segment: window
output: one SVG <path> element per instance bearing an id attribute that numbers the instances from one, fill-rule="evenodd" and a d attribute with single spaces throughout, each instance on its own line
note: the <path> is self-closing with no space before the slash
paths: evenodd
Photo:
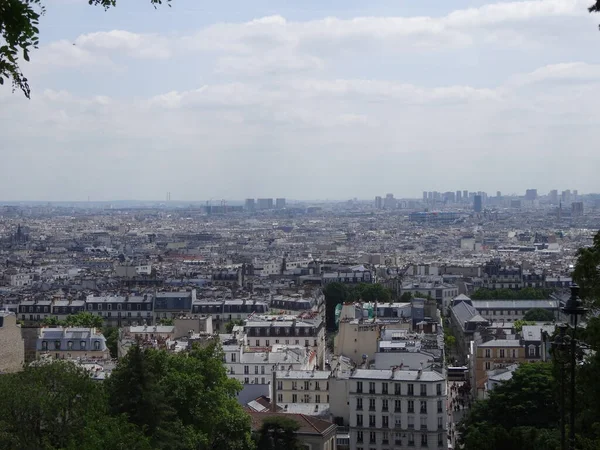
<path id="1" fill-rule="evenodd" d="M 55 350 L 60 350 L 61 346 L 61 342 L 59 341 L 55 341 L 54 344 L 55 346 Z"/>
<path id="2" fill-rule="evenodd" d="M 384 428 L 388 428 L 389 426 L 389 420 L 388 416 L 382 416 L 382 427 Z"/>
<path id="3" fill-rule="evenodd" d="M 357 441 L 358 443 L 362 443 L 363 441 L 363 432 L 361 431 L 357 431 Z"/>
<path id="4" fill-rule="evenodd" d="M 414 435 L 413 433 L 409 433 L 408 436 L 408 446 L 414 446 L 415 442 L 414 439 Z"/>
<path id="5" fill-rule="evenodd" d="M 118 303 L 117 306 L 117 310 L 122 310 L 122 304 Z"/>
<path id="6" fill-rule="evenodd" d="M 408 400 L 408 408 L 407 412 L 410 413 L 414 413 L 414 401 L 412 400 Z"/>
<path id="7" fill-rule="evenodd" d="M 438 433 L 438 447 L 443 447 L 444 445 L 444 435 L 440 433 L 439 435 Z"/>
<path id="8" fill-rule="evenodd" d="M 376 419 L 375 415 L 369 415 L 369 426 L 371 427 L 375 427 L 376 425 Z"/>
<path id="9" fill-rule="evenodd" d="M 401 384 L 399 383 L 395 383 L 394 387 L 394 391 L 395 395 L 401 395 Z"/>
<path id="10" fill-rule="evenodd" d="M 443 404 L 442 400 L 438 400 L 437 403 L 437 411 L 438 413 L 442 413 L 443 411 Z"/>
<path id="11" fill-rule="evenodd" d="M 265 346 L 269 347 L 270 345 L 270 341 L 269 340 L 265 340 Z"/>
<path id="12" fill-rule="evenodd" d="M 395 400 L 394 403 L 394 411 L 397 412 L 401 412 L 401 400 Z"/>
<path id="13" fill-rule="evenodd" d="M 48 342 L 46 341 L 42 341 L 42 350 L 44 350 L 44 351 L 48 350 Z"/>
<path id="14" fill-rule="evenodd" d="M 512 349 L 512 358 L 516 358 L 516 349 Z"/>
<path id="15" fill-rule="evenodd" d="M 259 365 L 255 366 L 255 374 L 258 374 L 259 372 L 259 366 L 257 366 Z"/>
<path id="16" fill-rule="evenodd" d="M 403 445 L 402 444 L 402 439 L 401 441 L 402 435 L 401 433 L 395 433 L 394 444 L 394 445 L 399 446 Z"/>
<path id="17" fill-rule="evenodd" d="M 310 383 L 309 381 L 305 381 L 304 384 L 304 389 L 306 390 L 310 390 Z"/>
<path id="18" fill-rule="evenodd" d="M 73 341 L 68 341 L 67 345 L 67 349 L 70 350 L 74 349 L 73 348 Z"/>
<path id="19" fill-rule="evenodd" d="M 412 396 L 414 395 L 414 385 L 412 384 L 408 384 L 408 391 L 407 395 Z"/>
<path id="20" fill-rule="evenodd" d="M 283 390 L 283 382 L 281 381 L 277 381 L 277 390 Z"/>
<path id="21" fill-rule="evenodd" d="M 383 383 L 382 386 L 382 394 L 387 395 L 388 393 L 388 383 Z"/>
<path id="22" fill-rule="evenodd" d="M 81 349 L 84 350 L 86 349 L 86 341 L 81 341 L 80 344 Z"/>
<path id="23" fill-rule="evenodd" d="M 357 382 L 356 388 L 356 392 L 358 393 L 362 393 L 363 388 L 362 383 L 363 382 Z"/>
<path id="24" fill-rule="evenodd" d="M 426 447 L 428 446 L 428 442 L 427 435 L 428 434 L 424 433 L 422 434 L 421 435 L 421 445 L 422 447 Z"/>
<path id="25" fill-rule="evenodd" d="M 427 402 L 425 401 L 420 401 L 420 413 L 422 414 L 426 414 L 427 412 Z"/>
<path id="26" fill-rule="evenodd" d="M 231 356 L 231 362 L 236 362 L 236 353 L 232 353 Z"/>
<path id="27" fill-rule="evenodd" d="M 376 393 L 375 390 L 375 382 L 369 382 L 369 392 L 370 394 L 374 394 Z"/>
<path id="28" fill-rule="evenodd" d="M 321 401 L 320 394 L 316 394 L 315 397 L 315 403 L 321 403 Z"/>
<path id="29" fill-rule="evenodd" d="M 310 395 L 308 394 L 304 394 L 304 403 L 310 403 Z"/>
<path id="30" fill-rule="evenodd" d="M 107 307 L 108 310 L 112 310 L 112 304 L 108 304 Z"/>
<path id="31" fill-rule="evenodd" d="M 258 348 L 260 345 L 260 340 L 257 339 L 255 342 L 255 344 Z"/>
<path id="32" fill-rule="evenodd" d="M 491 363 L 488 361 L 486 361 L 485 364 L 485 370 L 491 370 Z"/>
<path id="33" fill-rule="evenodd" d="M 282 394 L 278 394 L 278 402 L 281 403 L 283 402 L 283 396 Z"/>
<path id="34" fill-rule="evenodd" d="M 249 377 L 245 377 L 244 379 L 244 383 L 247 384 L 249 384 Z"/>
<path id="35" fill-rule="evenodd" d="M 297 383 L 298 382 L 294 381 L 292 383 L 292 390 L 297 390 Z"/>
<path id="36" fill-rule="evenodd" d="M 441 417 L 438 417 L 437 421 L 438 429 L 442 429 L 443 427 L 443 417 L 439 416 Z"/>
<path id="37" fill-rule="evenodd" d="M 94 349 L 96 350 L 100 350 L 100 341 L 94 341 Z"/>
<path id="38" fill-rule="evenodd" d="M 372 443 L 376 443 L 376 432 L 370 432 L 369 435 L 369 442 Z"/>
<path id="39" fill-rule="evenodd" d="M 363 425 L 363 418 L 362 414 L 357 414 L 356 419 L 357 425 L 358 427 L 362 427 Z"/>
<path id="40" fill-rule="evenodd" d="M 316 391 L 320 390 L 320 386 L 319 381 L 316 381 L 315 384 L 315 390 L 318 390 Z"/>
<path id="41" fill-rule="evenodd" d="M 485 349 L 485 358 L 491 358 L 491 350 L 489 349 Z"/>
<path id="42" fill-rule="evenodd" d="M 97 306 L 97 310 L 100 310 L 98 311 L 102 310 L 102 304 L 99 303 Z"/>
<path id="43" fill-rule="evenodd" d="M 362 410 L 363 408 L 362 398 L 357 398 L 356 401 L 356 409 L 358 410 Z"/>
<path id="44" fill-rule="evenodd" d="M 292 403 L 297 403 L 297 394 L 293 394 L 292 397 Z"/>
<path id="45" fill-rule="evenodd" d="M 529 357 L 535 357 L 535 346 L 533 345 L 529 345 L 528 349 L 528 353 Z M 514 353 L 514 350 L 513 351 Z"/>
<path id="46" fill-rule="evenodd" d="M 246 365 L 244 367 L 244 374 L 249 374 L 249 367 L 250 366 Z"/>
<path id="47" fill-rule="evenodd" d="M 370 398 L 369 401 L 369 411 L 375 411 L 375 400 L 374 398 Z"/>
<path id="48" fill-rule="evenodd" d="M 420 428 L 423 430 L 427 430 L 427 417 L 425 416 L 421 416 L 420 419 Z"/>
<path id="49" fill-rule="evenodd" d="M 505 349 L 500 349 L 499 352 L 500 358 L 504 358 L 505 356 Z"/>
<path id="50" fill-rule="evenodd" d="M 420 395 L 422 396 L 426 396 L 427 394 L 427 385 L 425 384 L 420 384 Z"/>
<path id="51" fill-rule="evenodd" d="M 396 428 L 400 428 L 402 427 L 401 422 L 401 417 L 396 417 L 395 420 L 395 426 Z"/>
<path id="52" fill-rule="evenodd" d="M 409 429 L 413 429 L 414 427 L 414 417 L 412 416 L 408 416 L 407 419 L 407 426 Z"/>
<path id="53" fill-rule="evenodd" d="M 438 395 L 438 396 L 442 395 L 442 384 L 440 383 L 439 382 L 436 386 L 436 395 Z"/>
<path id="54" fill-rule="evenodd" d="M 389 436 L 387 431 L 384 431 L 382 434 L 382 444 L 388 444 L 389 442 Z"/>
<path id="55" fill-rule="evenodd" d="M 382 411 L 388 411 L 388 401 L 387 399 L 383 399 L 382 402 Z"/>
<path id="56" fill-rule="evenodd" d="M 265 373 L 265 367 L 263 364 L 261 367 L 261 374 L 264 375 Z"/>

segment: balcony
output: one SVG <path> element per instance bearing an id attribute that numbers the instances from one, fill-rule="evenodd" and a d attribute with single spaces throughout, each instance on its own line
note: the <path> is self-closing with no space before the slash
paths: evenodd
<path id="1" fill-rule="evenodd" d="M 400 440 L 395 440 L 394 443 L 394 445 L 399 446 L 403 445 L 402 444 L 402 441 Z"/>
<path id="2" fill-rule="evenodd" d="M 427 408 L 421 408 L 420 410 L 420 414 L 427 414 Z"/>
<path id="3" fill-rule="evenodd" d="M 427 430 L 427 428 L 428 428 L 426 424 L 421 424 L 420 429 L 423 430 Z"/>
<path id="4" fill-rule="evenodd" d="M 398 429 L 402 428 L 402 427 L 401 423 L 395 423 L 395 428 Z"/>

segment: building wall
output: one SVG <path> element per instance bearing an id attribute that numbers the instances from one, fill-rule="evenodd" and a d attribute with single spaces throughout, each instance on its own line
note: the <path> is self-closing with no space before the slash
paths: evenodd
<path id="1" fill-rule="evenodd" d="M 488 380 L 487 373 L 489 371 L 510 365 L 516 363 L 522 363 L 527 361 L 526 351 L 525 348 L 520 346 L 508 347 L 504 346 L 494 347 L 487 346 L 485 347 L 477 346 L 475 350 L 474 367 L 475 367 L 473 388 L 476 389 L 478 398 L 484 398 L 485 386 Z"/>
<path id="2" fill-rule="evenodd" d="M 362 363 L 362 355 L 368 355 L 369 358 L 373 358 L 378 348 L 378 340 L 380 336 L 380 327 L 378 324 L 368 323 L 344 322 L 340 321 L 339 330 L 334 340 L 335 355 L 344 355 L 349 358 L 357 364 Z"/>
<path id="3" fill-rule="evenodd" d="M 422 439 L 426 439 L 428 448 L 447 448 L 446 403 L 446 387 L 444 381 L 428 382 L 415 381 L 411 382 L 393 380 L 387 381 L 350 379 L 349 407 L 350 411 L 350 450 L 371 449 L 383 450 L 392 447 L 396 449 L 423 448 Z M 408 395 L 408 385 L 413 384 L 414 394 Z M 426 395 L 421 396 L 421 384 L 426 385 Z M 388 394 L 382 393 L 382 384 L 388 385 Z M 370 394 L 370 383 L 374 383 L 375 394 Z M 362 381 L 362 393 L 358 392 L 357 385 Z M 426 408 L 426 412 L 421 412 L 422 403 Z M 396 394 L 396 386 L 400 387 L 400 394 Z M 440 390 L 439 396 L 436 389 L 439 384 Z M 362 417 L 362 426 L 358 418 Z M 387 410 L 384 409 L 387 401 Z"/>
<path id="4" fill-rule="evenodd" d="M 277 377 L 277 403 L 318 403 L 320 404 L 329 402 L 329 383 L 327 379 L 288 378 L 281 374 L 281 378 Z"/>
<path id="5" fill-rule="evenodd" d="M 17 323 L 15 314 L 2 314 L 0 317 L 1 324 L 0 329 L 0 373 L 10 373 L 22 370 L 25 357 L 24 341 L 21 334 L 21 327 Z"/>

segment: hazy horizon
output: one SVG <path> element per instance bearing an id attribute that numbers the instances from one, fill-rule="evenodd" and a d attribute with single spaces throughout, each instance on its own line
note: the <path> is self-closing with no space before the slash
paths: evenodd
<path id="1" fill-rule="evenodd" d="M 40 23 L 40 47 L 22 67 L 33 89 L 30 102 L 6 85 L 0 87 L 0 195 L 1 201 L 116 201 L 115 197 L 160 202 L 170 190 L 173 201 L 190 202 L 199 197 L 242 200 L 249 197 L 367 199 L 393 192 L 397 198 L 420 198 L 423 191 L 478 190 L 493 195 L 507 185 L 520 196 L 530 187 L 543 194 L 553 189 L 598 192 L 597 172 L 600 162 L 596 141 L 600 118 L 596 111 L 600 96 L 600 53 L 599 16 L 586 12 L 591 0 L 482 1 L 472 0 L 371 1 L 347 0 L 290 2 L 226 0 L 207 4 L 191 0 L 173 0 L 172 7 L 152 8 L 149 1 L 123 2 L 108 12 L 87 5 L 87 0 L 46 0 L 47 12 Z"/>

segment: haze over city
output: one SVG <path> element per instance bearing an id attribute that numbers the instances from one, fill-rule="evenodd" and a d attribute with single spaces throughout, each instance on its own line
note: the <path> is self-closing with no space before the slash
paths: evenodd
<path id="1" fill-rule="evenodd" d="M 304 199 L 370 198 L 391 191 L 398 197 L 420 197 L 422 190 L 467 189 L 521 193 L 532 186 L 543 192 L 566 185 L 583 193 L 599 191 L 595 173 L 600 164 L 600 153 L 595 150 L 598 121 L 595 111 L 600 97 L 600 60 L 596 49 L 598 40 L 597 17 L 587 14 L 588 1 L 562 0 L 512 2 L 453 1 L 291 2 L 202 2 L 181 0 L 155 10 L 145 2 L 124 2 L 108 12 L 89 7 L 86 1 L 51 0 L 40 25 L 40 47 L 22 67 L 32 86 L 32 100 L 0 88 L 0 153 L 3 169 L 0 184 L 1 200 L 161 200 L 169 190 L 176 200 L 273 196 Z"/>

